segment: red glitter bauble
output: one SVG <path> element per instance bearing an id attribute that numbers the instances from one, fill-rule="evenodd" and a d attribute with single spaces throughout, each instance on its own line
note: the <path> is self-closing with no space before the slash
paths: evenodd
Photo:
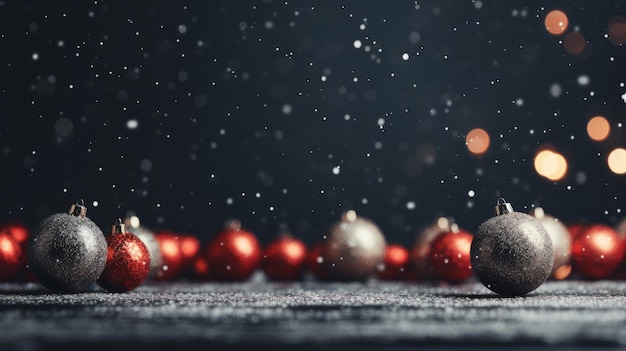
<path id="1" fill-rule="evenodd" d="M 384 267 L 377 274 L 380 280 L 399 280 L 405 278 L 409 257 L 409 251 L 404 247 L 397 244 L 390 244 L 386 246 L 384 262 Z"/>
<path id="2" fill-rule="evenodd" d="M 163 267 L 157 272 L 156 279 L 163 281 L 171 280 L 178 277 L 181 274 L 189 260 L 184 254 L 179 241 L 179 237 L 175 233 L 166 231 L 156 234 L 155 236 L 159 244 L 162 257 Z"/>
<path id="3" fill-rule="evenodd" d="M 263 254 L 262 265 L 263 270 L 268 278 L 272 280 L 282 281 L 286 281 L 299 279 L 302 274 L 307 256 L 306 246 L 303 242 L 288 235 L 283 235 L 276 239 L 268 245 Z"/>
<path id="4" fill-rule="evenodd" d="M 211 274 L 215 279 L 225 281 L 242 281 L 248 279 L 258 267 L 261 257 L 261 247 L 255 235 L 251 232 L 241 228 L 241 224 L 237 221 L 230 221 L 224 230 L 217 234 L 208 245 L 205 251 L 207 262 L 211 270 Z"/>
<path id="5" fill-rule="evenodd" d="M 433 241 L 430 252 L 430 261 L 434 272 L 439 278 L 452 283 L 459 283 L 471 277 L 472 273 L 470 251 L 473 235 L 465 231 L 460 230 L 458 231 L 452 231 L 441 234 Z"/>
<path id="6" fill-rule="evenodd" d="M 145 281 L 150 271 L 150 257 L 148 249 L 142 241 L 136 236 L 126 232 L 121 219 L 110 234 L 106 238 L 108 250 L 107 255 L 107 260 L 105 268 L 98 280 L 98 284 L 110 292 L 126 292 L 134 289 Z"/>
<path id="7" fill-rule="evenodd" d="M 5 231 L 0 231 L 0 280 L 3 281 L 13 278 L 20 270 L 24 261 L 24 253 L 17 241 L 9 234 Z"/>
<path id="8" fill-rule="evenodd" d="M 317 280 L 324 281 L 329 279 L 329 273 L 325 268 L 323 263 L 324 259 L 322 255 L 322 249 L 321 244 L 317 244 L 309 250 L 306 260 L 306 265 L 308 269 L 313 275 Z"/>
<path id="9" fill-rule="evenodd" d="M 572 256 L 576 270 L 586 277 L 598 279 L 605 278 L 611 275 L 616 268 L 622 261 L 624 257 L 624 245 L 622 241 L 614 230 L 606 225 L 596 224 L 587 227 L 575 237 L 572 247 Z"/>

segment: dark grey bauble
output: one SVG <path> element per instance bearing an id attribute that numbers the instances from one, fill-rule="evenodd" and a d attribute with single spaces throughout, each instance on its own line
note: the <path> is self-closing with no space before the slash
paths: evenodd
<path id="1" fill-rule="evenodd" d="M 482 283 L 491 290 L 501 295 L 508 296 L 520 296 L 532 291 L 539 287 L 547 278 L 551 272 L 554 260 L 553 244 L 544 226 L 535 217 L 519 212 L 511 212 L 493 217 L 480 225 L 474 236 L 471 248 L 471 260 L 473 272 Z"/>
<path id="2" fill-rule="evenodd" d="M 58 213 L 47 218 L 41 222 L 35 232 L 29 239 L 27 255 L 30 269 L 40 283 L 47 288 L 55 292 L 74 293 L 84 291 L 96 281 L 104 270 L 107 258 L 107 245 L 104 235 L 96 224 L 88 218 L 64 213 Z"/>

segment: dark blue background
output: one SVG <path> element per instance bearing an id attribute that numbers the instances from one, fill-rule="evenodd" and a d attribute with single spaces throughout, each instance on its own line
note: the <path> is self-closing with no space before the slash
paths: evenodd
<path id="1" fill-rule="evenodd" d="M 626 177 L 612 174 L 605 163 L 609 151 L 624 144 L 625 101 L 625 51 L 604 38 L 610 17 L 626 14 L 621 2 L 575 1 L 435 1 L 327 1 L 35 2 L 1 1 L 0 6 L 0 219 L 21 219 L 32 226 L 51 213 L 65 210 L 80 197 L 90 206 L 88 215 L 105 229 L 129 209 L 136 211 L 146 225 L 194 234 L 205 240 L 230 217 L 237 217 L 266 243 L 281 229 L 288 229 L 308 243 L 318 240 L 343 211 L 353 209 L 379 224 L 389 240 L 409 245 L 416 231 L 440 214 L 455 216 L 460 225 L 472 231 L 492 213 L 498 191 L 522 212 L 537 204 L 566 221 L 596 221 L 612 224 L 623 217 Z M 588 38 L 587 53 L 579 58 L 566 53 L 558 38 L 547 33 L 542 20 L 550 10 L 559 8 L 568 14 L 571 26 Z M 537 175 L 532 165 L 536 150 L 548 142 L 565 155 L 570 165 L 566 178 L 555 183 Z M 479 126 L 491 135 L 491 149 L 482 157 L 471 156 L 465 145 L 465 133 Z M 613 126 L 610 138 L 603 143 L 591 142 L 584 130 L 589 117 L 603 114 Z M 559 98 L 550 95 L 550 87 L 557 82 L 563 90 Z M 581 74 L 590 78 L 589 86 L 577 84 Z M 137 129 L 128 129 L 128 120 L 137 120 Z M 411 32 L 419 33 L 419 42 L 410 41 Z M 364 44 L 358 50 L 353 44 L 356 39 Z"/>

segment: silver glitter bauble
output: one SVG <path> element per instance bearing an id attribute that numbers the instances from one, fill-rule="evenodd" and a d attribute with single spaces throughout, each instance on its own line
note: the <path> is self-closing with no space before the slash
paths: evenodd
<path id="1" fill-rule="evenodd" d="M 85 291 L 89 287 L 94 284 L 104 270 L 107 258 L 107 245 L 104 235 L 96 224 L 86 217 L 86 208 L 82 200 L 72 206 L 69 213 L 61 213 L 55 214 L 43 220 L 30 238 L 27 251 L 29 268 L 40 283 L 47 288 L 56 292 L 73 293 Z"/>
<path id="2" fill-rule="evenodd" d="M 325 239 L 321 245 L 320 256 L 323 260 L 323 265 L 331 280 L 363 280 L 375 274 L 384 261 L 386 243 L 384 235 L 378 227 L 370 220 L 356 215 L 355 210 L 344 213 L 341 220 L 330 227 Z"/>
<path id="3" fill-rule="evenodd" d="M 571 236 L 566 226 L 556 218 L 545 213 L 541 207 L 536 207 L 531 213 L 532 216 L 538 219 L 545 228 L 552 242 L 554 250 L 554 262 L 550 277 L 557 280 L 561 280 L 567 278 L 571 272 L 572 268 L 571 263 L 571 249 L 572 243 Z"/>
<path id="4" fill-rule="evenodd" d="M 154 233 L 149 229 L 141 225 L 139 218 L 133 213 L 129 213 L 124 222 L 127 231 L 138 237 L 145 245 L 150 255 L 150 272 L 148 278 L 154 278 L 163 267 L 163 261 L 160 246 Z"/>
<path id="5" fill-rule="evenodd" d="M 526 214 L 513 211 L 512 206 L 503 199 L 499 199 L 496 209 L 496 215 L 479 226 L 473 239 L 470 253 L 473 271 L 480 281 L 489 289 L 501 295 L 508 296 L 520 296 L 536 289 L 545 281 L 550 274 L 554 260 L 554 251 L 551 239 L 543 225 L 535 218 Z"/>

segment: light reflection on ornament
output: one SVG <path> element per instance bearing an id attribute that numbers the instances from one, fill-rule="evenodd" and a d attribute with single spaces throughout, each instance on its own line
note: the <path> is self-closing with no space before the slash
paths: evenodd
<path id="1" fill-rule="evenodd" d="M 557 181 L 562 179 L 566 175 L 568 167 L 567 161 L 563 155 L 550 149 L 543 149 L 536 154 L 534 161 L 534 167 L 538 174 L 553 181 Z"/>
<path id="2" fill-rule="evenodd" d="M 563 12 L 559 10 L 554 10 L 549 12 L 544 21 L 545 26 L 547 31 L 551 34 L 556 35 L 560 35 L 564 33 L 568 27 L 569 21 L 567 15 Z"/>
<path id="3" fill-rule="evenodd" d="M 490 142 L 490 138 L 487 132 L 483 129 L 479 128 L 475 128 L 468 133 L 466 137 L 466 145 L 469 151 L 474 154 L 479 155 L 484 154 L 488 150 Z"/>
<path id="4" fill-rule="evenodd" d="M 626 174 L 626 149 L 622 148 L 616 148 L 609 154 L 608 159 L 608 165 L 611 171 L 617 174 Z"/>

